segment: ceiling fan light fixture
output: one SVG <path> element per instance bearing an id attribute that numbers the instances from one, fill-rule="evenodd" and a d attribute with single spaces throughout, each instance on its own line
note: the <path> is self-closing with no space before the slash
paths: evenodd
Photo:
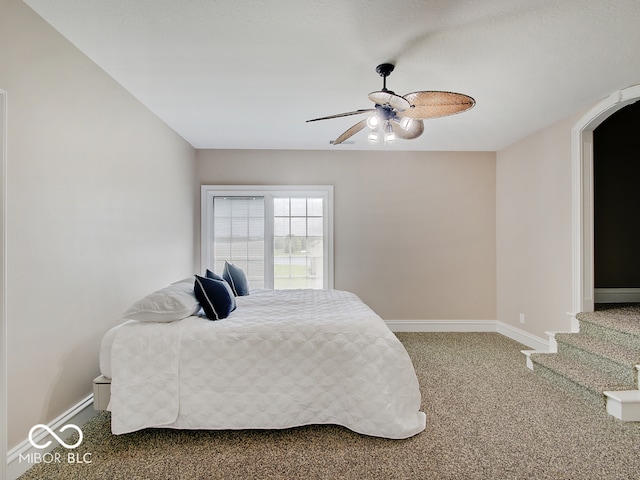
<path id="1" fill-rule="evenodd" d="M 402 117 L 402 118 L 400 121 L 400 127 L 404 130 L 409 130 L 411 126 L 411 124 L 413 120 L 409 117 Z"/>
<path id="2" fill-rule="evenodd" d="M 377 128 L 380 123 L 380 119 L 379 118 L 375 113 L 367 118 L 367 126 L 371 129 L 373 130 Z"/>
<path id="3" fill-rule="evenodd" d="M 384 144 L 394 141 L 396 137 L 395 133 L 393 130 L 391 123 L 387 120 L 384 131 Z"/>
<path id="4" fill-rule="evenodd" d="M 402 130 L 408 131 L 412 128 L 413 119 L 409 117 L 401 117 L 395 116 L 392 120 L 395 124 L 399 126 Z"/>
<path id="5" fill-rule="evenodd" d="M 370 115 L 343 132 L 332 144 L 338 145 L 366 127 L 370 129 L 368 136 L 369 141 L 376 142 L 383 140 L 385 144 L 391 142 L 397 138 L 407 140 L 418 138 L 424 133 L 424 120 L 442 117 L 461 113 L 473 107 L 476 103 L 472 97 L 461 93 L 442 91 L 417 91 L 401 96 L 397 95 L 386 87 L 386 79 L 394 69 L 394 65 L 386 63 L 377 66 L 376 71 L 383 79 L 383 85 L 382 90 L 371 92 L 368 97 L 375 104 L 375 108 L 364 109 L 307 120 L 311 122 L 367 113 Z"/>

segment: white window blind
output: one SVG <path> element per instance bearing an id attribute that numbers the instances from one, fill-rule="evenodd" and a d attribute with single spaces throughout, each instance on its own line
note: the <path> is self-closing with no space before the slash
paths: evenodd
<path id="1" fill-rule="evenodd" d="M 212 245 L 213 251 L 213 270 L 219 273 L 223 270 L 225 261 L 229 261 L 244 270 L 250 285 L 254 288 L 264 288 L 265 237 L 264 226 L 264 208 L 265 204 L 264 197 L 244 197 L 218 196 L 213 198 L 213 230 L 214 236 Z"/>

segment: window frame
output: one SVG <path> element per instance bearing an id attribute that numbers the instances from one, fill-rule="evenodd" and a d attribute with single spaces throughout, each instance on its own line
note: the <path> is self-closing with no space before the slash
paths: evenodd
<path id="1" fill-rule="evenodd" d="M 214 205 L 213 198 L 217 196 L 252 196 L 265 197 L 265 288 L 274 289 L 274 267 L 273 262 L 274 236 L 273 220 L 274 216 L 273 203 L 273 197 L 318 197 L 323 198 L 323 227 L 324 231 L 323 256 L 323 289 L 334 289 L 334 264 L 333 197 L 333 185 L 201 185 L 201 250 L 200 263 L 202 272 L 212 264 L 211 251 L 210 246 L 213 240 L 213 211 Z"/>

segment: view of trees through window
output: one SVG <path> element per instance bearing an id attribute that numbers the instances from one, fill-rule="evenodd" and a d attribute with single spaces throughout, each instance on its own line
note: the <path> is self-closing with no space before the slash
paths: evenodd
<path id="1" fill-rule="evenodd" d="M 323 209 L 322 198 L 292 198 L 275 197 L 274 205 L 274 288 L 278 289 L 299 288 L 323 288 Z"/>

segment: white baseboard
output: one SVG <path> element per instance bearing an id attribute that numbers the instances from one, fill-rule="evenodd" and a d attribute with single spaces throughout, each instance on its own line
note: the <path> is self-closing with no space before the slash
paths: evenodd
<path id="1" fill-rule="evenodd" d="M 33 440 L 38 445 L 43 445 L 50 441 L 52 442 L 48 447 L 41 449 L 34 448 L 28 438 L 7 452 L 7 480 L 14 480 L 27 471 L 30 467 L 34 465 L 35 455 L 43 455 L 49 452 L 59 445 L 55 438 L 43 429 L 40 432 L 33 435 Z M 68 429 L 65 433 L 58 430 L 69 423 L 79 427 L 83 425 L 98 413 L 92 408 L 93 402 L 93 395 L 89 395 L 73 407 L 46 425 L 61 438 L 65 440 L 74 433 L 74 429 Z M 53 460 L 50 456 L 43 460 Z"/>
<path id="2" fill-rule="evenodd" d="M 477 320 L 479 321 L 471 320 L 385 320 L 387 326 L 394 332 L 495 332 L 495 321 Z"/>
<path id="3" fill-rule="evenodd" d="M 387 326 L 394 332 L 497 332 L 536 350 L 543 350 L 547 351 L 549 345 L 547 341 L 518 328 L 509 325 L 503 322 L 492 320 L 385 320 Z"/>
<path id="4" fill-rule="evenodd" d="M 549 351 L 549 341 L 536 336 L 530 333 L 500 321 L 496 321 L 496 332 L 497 332 L 527 346 L 535 350 L 544 351 Z"/>
<path id="5" fill-rule="evenodd" d="M 640 302 L 640 288 L 594 288 L 594 299 L 595 303 L 636 303 Z"/>

